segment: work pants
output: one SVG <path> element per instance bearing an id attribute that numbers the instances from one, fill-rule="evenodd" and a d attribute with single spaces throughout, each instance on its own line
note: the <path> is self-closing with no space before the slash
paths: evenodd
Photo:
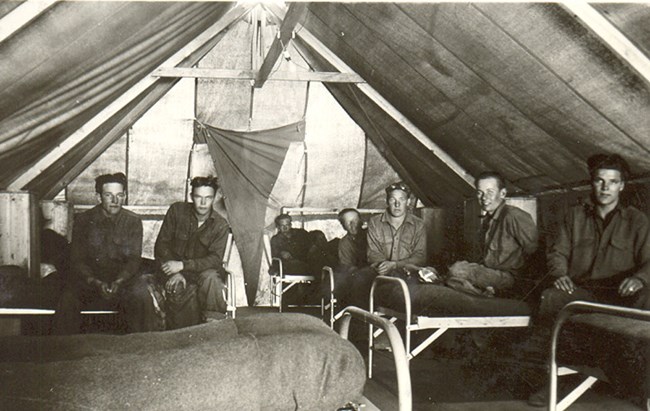
<path id="1" fill-rule="evenodd" d="M 73 334 L 81 332 L 82 319 L 81 310 L 117 310 L 124 320 L 127 332 L 143 332 L 160 330 L 160 322 L 155 312 L 152 296 L 149 291 L 148 286 L 152 280 L 150 275 L 138 275 L 123 283 L 116 296 L 105 300 L 97 287 L 93 287 L 79 281 L 69 284 L 65 287 L 59 300 L 54 318 L 53 330 L 54 334 Z"/>

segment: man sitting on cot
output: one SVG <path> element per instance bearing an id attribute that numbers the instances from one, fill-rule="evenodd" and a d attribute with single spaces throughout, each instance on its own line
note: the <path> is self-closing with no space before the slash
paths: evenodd
<path id="1" fill-rule="evenodd" d="M 423 220 L 415 216 L 408 211 L 408 205 L 410 190 L 403 181 L 389 185 L 385 190 L 387 207 L 384 213 L 374 216 L 369 220 L 367 232 L 367 261 L 370 266 L 353 271 L 348 278 L 349 284 L 346 290 L 342 290 L 336 296 L 343 301 L 342 305 L 354 305 L 364 308 L 368 307 L 369 292 L 373 281 L 377 275 L 396 276 L 402 276 L 411 271 L 416 271 L 426 263 L 426 238 Z"/>
<path id="2" fill-rule="evenodd" d="M 320 299 L 319 295 L 321 272 L 323 265 L 334 266 L 330 253 L 327 240 L 323 232 L 318 230 L 312 231 L 307 231 L 301 228 L 293 228 L 291 215 L 281 214 L 275 218 L 275 224 L 278 232 L 271 239 L 271 251 L 272 257 L 281 259 L 284 274 L 294 274 L 311 275 L 315 277 L 314 288 L 302 283 L 293 287 L 289 294 L 282 299 L 288 304 L 304 304 L 312 300 L 316 301 Z M 269 271 L 276 274 L 279 269 L 278 264 L 273 264 Z"/>
<path id="3" fill-rule="evenodd" d="M 337 250 L 338 252 L 338 264 L 334 267 L 335 287 L 334 291 L 338 300 L 342 307 L 346 306 L 345 296 L 350 287 L 349 283 L 353 272 L 368 266 L 367 255 L 367 230 L 362 227 L 361 217 L 359 211 L 353 208 L 345 208 L 338 213 L 338 219 L 347 234 L 338 242 Z M 330 289 L 329 280 L 323 284 L 323 297 L 329 298 Z"/>
<path id="4" fill-rule="evenodd" d="M 588 158 L 587 164 L 591 179 L 591 201 L 571 208 L 560 227 L 547 256 L 548 274 L 553 280 L 553 286 L 543 291 L 537 317 L 529 347 L 544 357 L 548 350 L 551 327 L 559 311 L 571 301 L 582 300 L 637 308 L 646 310 L 650 309 L 650 291 L 647 286 L 650 281 L 650 223 L 646 215 L 634 207 L 620 204 L 620 195 L 630 174 L 628 163 L 617 154 L 599 154 Z M 546 406 L 548 396 L 548 386 L 529 396 L 529 404 L 535 406 Z M 647 398 L 650 392 L 650 379 L 647 374 L 650 370 L 650 365 L 646 365 L 645 388 Z M 620 353 L 609 353 L 614 356 L 610 362 L 614 369 L 619 365 Z M 634 387 L 640 385 L 637 380 L 628 385 Z M 649 358 L 646 352 L 646 363 Z"/>
<path id="5" fill-rule="evenodd" d="M 95 187 L 98 205 L 76 216 L 72 234 L 70 274 L 69 281 L 62 293 L 54 319 L 53 331 L 58 334 L 70 334 L 80 332 L 81 322 L 81 309 L 117 309 L 123 314 L 128 332 L 141 332 L 161 329 L 155 316 L 148 316 L 152 311 L 148 277 L 140 274 L 143 227 L 140 217 L 122 207 L 126 199 L 127 181 L 123 173 L 101 175 L 96 178 Z"/>
<path id="6" fill-rule="evenodd" d="M 225 286 L 226 272 L 223 266 L 223 257 L 229 232 L 229 225 L 213 208 L 213 203 L 220 192 L 216 177 L 194 177 L 191 182 L 191 192 L 192 202 L 178 202 L 171 205 L 165 217 L 155 245 L 155 256 L 164 275 L 165 289 L 173 301 L 174 294 L 182 295 L 191 284 L 195 286 L 198 303 L 203 319 L 221 319 L 227 308 L 223 290 Z M 189 325 L 186 319 L 179 319 L 178 326 Z"/>
<path id="7" fill-rule="evenodd" d="M 532 217 L 525 211 L 505 203 L 507 193 L 503 176 L 496 172 L 483 172 L 476 179 L 476 195 L 481 208 L 480 227 L 477 240 L 480 250 L 480 258 L 478 262 L 459 261 L 450 266 L 446 282 L 451 288 L 477 295 L 493 296 L 496 294 L 509 296 L 523 294 L 524 290 L 518 293 L 522 286 L 524 271 L 529 268 L 529 260 L 538 247 L 538 232 Z"/>

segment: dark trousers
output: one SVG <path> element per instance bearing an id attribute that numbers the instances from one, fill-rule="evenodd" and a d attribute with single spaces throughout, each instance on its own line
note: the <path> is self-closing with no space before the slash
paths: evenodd
<path id="1" fill-rule="evenodd" d="M 82 320 L 81 311 L 98 309 L 105 310 L 117 310 L 123 318 L 126 325 L 126 332 L 143 332 L 160 330 L 160 322 L 148 286 L 152 279 L 151 275 L 139 275 L 131 279 L 122 285 L 116 296 L 110 299 L 104 299 L 98 289 L 80 282 L 69 284 L 65 287 L 59 300 L 54 318 L 53 332 L 57 334 L 74 334 L 80 332 Z"/>

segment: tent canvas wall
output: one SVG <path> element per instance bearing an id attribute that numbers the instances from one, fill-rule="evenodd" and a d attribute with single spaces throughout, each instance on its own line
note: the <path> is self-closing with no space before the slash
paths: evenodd
<path id="1" fill-rule="evenodd" d="M 287 8 L 271 5 L 261 7 L 210 2 L 53 2 L 38 10 L 28 10 L 32 2 L 0 4 L 0 183 L 2 189 L 31 191 L 40 199 L 51 199 L 67 186 L 69 195 L 79 202 L 92 170 L 82 174 L 102 153 L 131 159 L 120 165 L 133 177 L 129 201 L 158 204 L 180 200 L 186 194 L 188 129 L 194 118 L 223 123 L 211 125 L 227 129 L 268 129 L 307 114 L 305 141 L 328 127 L 329 108 L 310 116 L 308 99 L 315 98 L 317 85 L 294 82 L 280 93 L 273 76 L 330 78 L 324 86 L 357 127 L 339 133 L 366 136 L 363 176 L 347 177 L 359 180 L 359 207 L 381 202 L 381 185 L 395 173 L 412 185 L 423 204 L 453 209 L 472 194 L 472 176 L 486 169 L 498 169 L 508 178 L 510 192 L 544 197 L 585 184 L 584 160 L 594 152 L 617 152 L 629 160 L 637 180 L 650 173 L 650 84 L 648 71 L 650 7 L 646 3 L 579 4 L 582 8 L 550 3 L 311 3 Z M 179 113 L 173 134 L 185 136 L 178 147 L 162 133 L 133 125 L 177 83 L 197 63 L 199 68 L 216 68 L 221 80 L 200 80 L 198 90 L 210 90 L 215 82 L 232 93 L 197 92 L 194 96 L 199 110 Z M 335 198 L 327 160 L 311 165 L 318 172 L 306 175 L 307 191 L 297 197 L 306 204 Z M 251 87 L 249 74 L 258 75 L 266 52 L 280 43 L 281 52 L 263 88 Z M 170 172 L 161 173 L 145 162 L 148 148 L 169 155 Z M 337 161 L 341 152 L 318 136 L 312 145 Z M 644 179 L 631 189 L 631 199 L 646 207 Z M 293 25 L 288 36 L 273 36 L 282 27 L 285 20 Z M 169 77 L 150 76 L 159 67 L 172 71 Z M 593 20 L 604 17 L 607 31 L 598 30 Z M 341 186 L 346 204 L 356 194 Z M 279 103 L 292 103 L 295 111 L 277 108 Z M 300 147 L 294 144 L 288 152 L 300 157 Z M 278 189 L 288 181 L 282 171 Z M 296 184 L 306 177 L 293 173 Z M 249 69 L 234 63 L 249 62 Z M 249 297 L 256 292 L 251 281 Z M 256 280 L 260 273 L 247 273 Z"/>

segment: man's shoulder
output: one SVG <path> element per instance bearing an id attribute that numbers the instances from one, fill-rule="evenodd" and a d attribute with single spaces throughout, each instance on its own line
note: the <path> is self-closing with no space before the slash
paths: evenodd
<path id="1" fill-rule="evenodd" d="M 187 202 L 179 201 L 181 202 L 176 202 L 171 204 L 168 209 L 167 214 L 174 213 L 179 213 L 188 212 L 192 211 L 192 204 L 188 202 Z"/>
<path id="2" fill-rule="evenodd" d="M 636 223 L 648 224 L 648 219 L 647 215 L 635 207 L 633 206 L 626 206 L 621 208 L 621 212 L 623 217 Z"/>
<path id="3" fill-rule="evenodd" d="M 509 218 L 517 220 L 524 219 L 528 219 L 532 220 L 532 216 L 526 211 L 518 207 L 506 204 L 505 203 L 503 212 L 504 218 Z"/>
<path id="4" fill-rule="evenodd" d="M 408 222 L 409 222 L 419 227 L 420 226 L 424 226 L 424 220 L 421 218 L 411 213 L 407 213 L 406 216 L 405 221 Z"/>
<path id="5" fill-rule="evenodd" d="M 123 217 L 127 220 L 136 221 L 134 220 L 141 221 L 141 216 L 138 214 L 132 211 L 122 208 L 121 212 Z"/>

